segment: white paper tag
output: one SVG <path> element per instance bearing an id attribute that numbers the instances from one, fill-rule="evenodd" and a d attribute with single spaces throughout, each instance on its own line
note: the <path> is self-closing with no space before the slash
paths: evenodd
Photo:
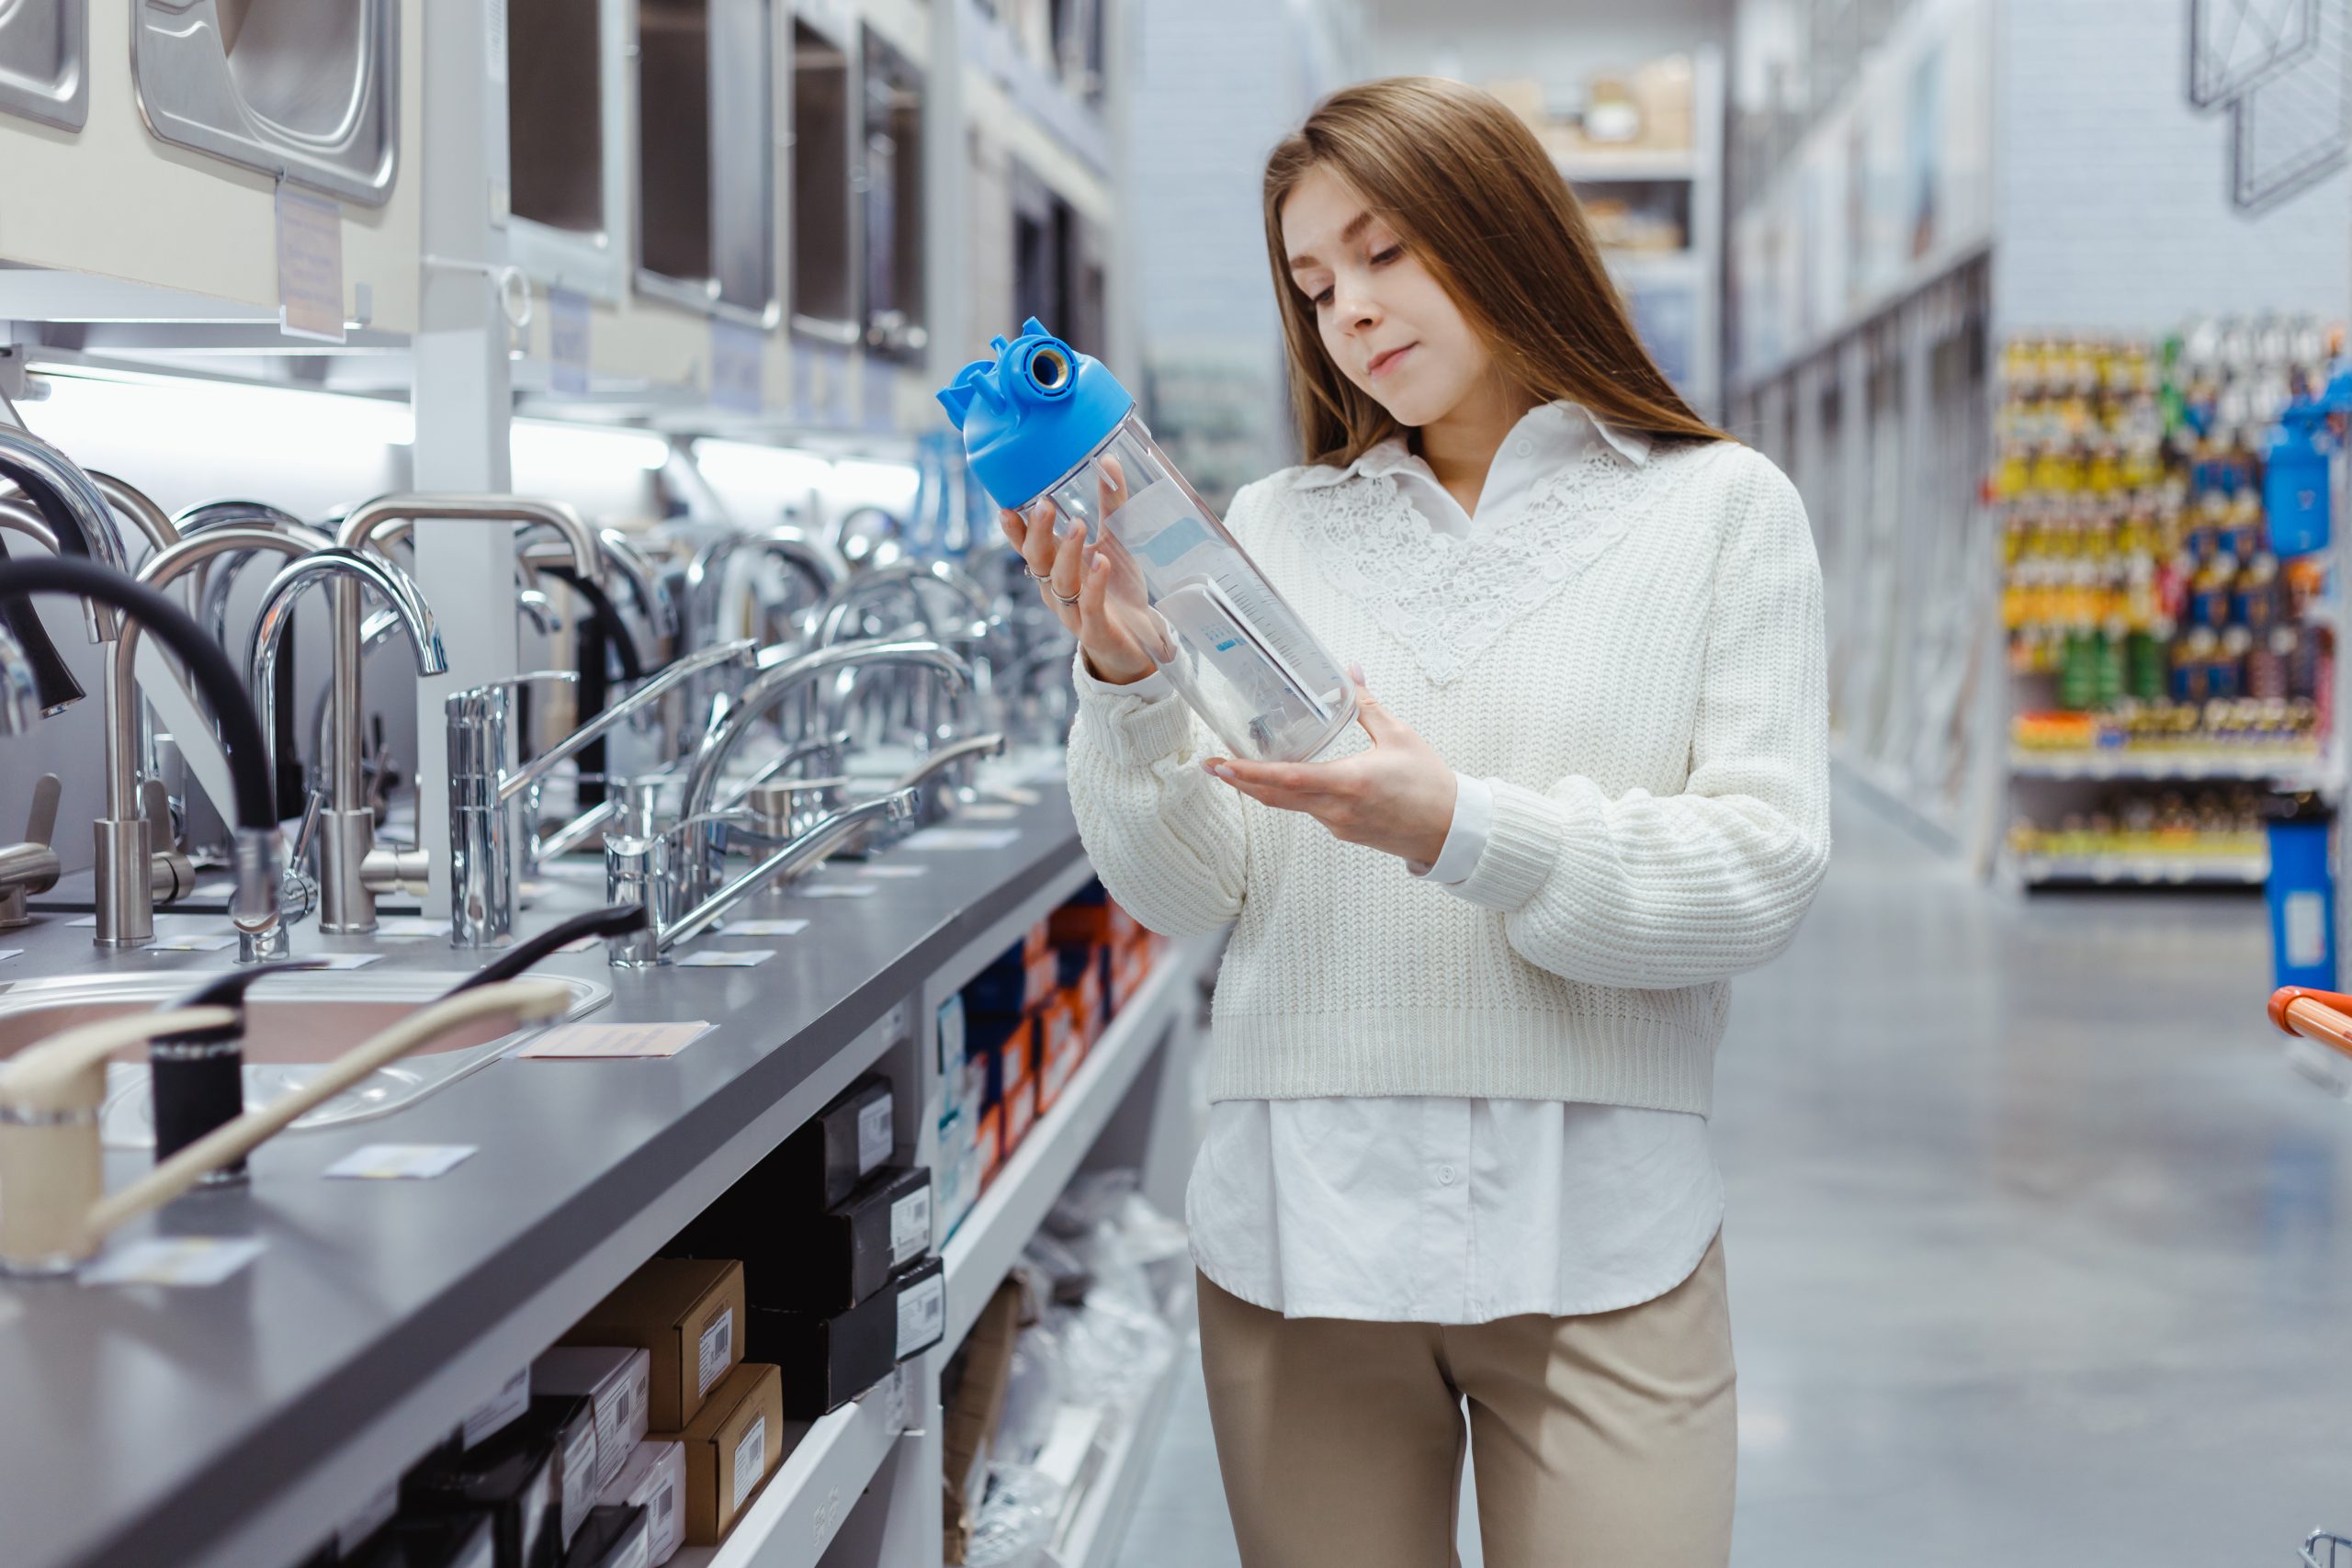
<path id="1" fill-rule="evenodd" d="M 276 195 L 276 245 L 281 333 L 339 343 L 345 340 L 340 205 L 333 199 L 279 181 Z"/>
<path id="2" fill-rule="evenodd" d="M 550 1029 L 514 1054 L 517 1057 L 544 1059 L 672 1057 L 710 1032 L 716 1026 L 706 1021 L 679 1022 L 569 1023 Z"/>
<path id="3" fill-rule="evenodd" d="M 380 961 L 382 954 L 370 953 L 316 954 L 307 955 L 305 961 L 315 968 L 324 970 L 355 970 L 369 966 Z"/>
<path id="4" fill-rule="evenodd" d="M 375 936 L 387 939 L 447 938 L 450 932 L 450 923 L 447 919 L 419 916 L 379 916 Z"/>
<path id="5" fill-rule="evenodd" d="M 1015 819 L 1019 814 L 1018 807 L 1010 804 L 978 803 L 960 807 L 954 814 L 957 820 L 970 822 L 1006 821 Z"/>
<path id="6" fill-rule="evenodd" d="M 794 890 L 801 897 L 815 899 L 847 898 L 862 898 L 874 896 L 879 889 L 871 885 L 819 884 L 802 886 Z"/>
<path id="7" fill-rule="evenodd" d="M 694 953 L 678 959 L 675 964 L 680 967 L 704 967 L 745 968 L 755 966 L 774 957 L 774 950 L 714 950 Z"/>
<path id="8" fill-rule="evenodd" d="M 12 948 L 0 949 L 0 962 L 5 962 L 20 956 L 23 950 Z"/>
<path id="9" fill-rule="evenodd" d="M 733 1310 L 725 1308 L 703 1327 L 698 1338 L 698 1397 L 707 1394 L 712 1386 L 726 1373 L 732 1362 Z"/>
<path id="10" fill-rule="evenodd" d="M 912 879 L 926 875 L 930 867 L 919 864 L 890 863 L 867 865 L 861 868 L 860 874 L 869 878 L 887 879 Z"/>
<path id="11" fill-rule="evenodd" d="M 149 952 L 219 952 L 230 947 L 236 940 L 234 933 L 217 933 L 209 935 L 191 934 L 171 937 L 158 937 L 149 944 Z"/>
<path id="12" fill-rule="evenodd" d="M 899 1268 L 928 1251 L 932 1242 L 932 1196 L 930 1188 L 926 1186 L 893 1202 L 890 1215 L 893 1269 Z"/>
<path id="13" fill-rule="evenodd" d="M 893 1127 L 894 1107 L 892 1098 L 886 1097 L 865 1107 L 859 1111 L 857 1128 L 859 1174 L 863 1176 L 888 1161 L 894 1148 Z"/>
<path id="14" fill-rule="evenodd" d="M 937 1273 L 900 1291 L 898 1305 L 897 1358 L 902 1360 L 938 1341 L 944 1335 L 944 1275 Z"/>
<path id="15" fill-rule="evenodd" d="M 2315 890 L 2287 894 L 2283 906 L 2284 944 L 2288 966 L 2303 969 L 2319 964 L 2324 959 L 2325 908 L 2324 896 Z"/>
<path id="16" fill-rule="evenodd" d="M 730 1512 L 738 1511 L 764 1477 L 766 1449 L 766 1423 L 763 1416 L 754 1421 L 736 1445 L 732 1464 L 732 1497 Z"/>
<path id="17" fill-rule="evenodd" d="M 583 395 L 589 390 L 591 356 L 591 312 L 587 296 L 569 288 L 552 288 L 548 294 L 550 375 L 551 389 L 559 394 Z"/>
<path id="18" fill-rule="evenodd" d="M 718 929 L 721 933 L 731 935 L 770 937 L 782 937 L 795 935 L 807 929 L 810 922 L 806 919 L 748 919 L 726 920 Z"/>
<path id="19" fill-rule="evenodd" d="M 429 1179 L 445 1174 L 478 1151 L 476 1145 L 369 1145 L 338 1160 L 322 1173 L 326 1178 L 357 1179 Z"/>
<path id="20" fill-rule="evenodd" d="M 234 1275 L 261 1254 L 264 1243 L 254 1238 L 171 1237 L 141 1239 L 115 1248 L 82 1268 L 77 1278 L 83 1285 L 141 1284 L 198 1287 L 216 1285 Z"/>
<path id="21" fill-rule="evenodd" d="M 903 848 L 921 851 L 992 851 L 1004 849 L 1018 841 L 1022 832 L 1016 829 L 961 829 L 950 827 L 933 827 L 922 829 L 903 840 Z"/>
<path id="22" fill-rule="evenodd" d="M 710 400 L 715 406 L 729 412 L 755 415 L 762 411 L 764 374 L 764 339 L 757 330 L 716 317 L 711 321 Z"/>

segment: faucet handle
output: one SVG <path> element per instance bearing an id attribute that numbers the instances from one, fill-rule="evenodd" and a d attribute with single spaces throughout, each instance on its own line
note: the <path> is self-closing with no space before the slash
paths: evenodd
<path id="1" fill-rule="evenodd" d="M 27 842 L 46 846 L 53 844 L 56 818 L 62 794 L 62 785 L 59 774 L 44 773 L 35 784 L 25 837 Z"/>

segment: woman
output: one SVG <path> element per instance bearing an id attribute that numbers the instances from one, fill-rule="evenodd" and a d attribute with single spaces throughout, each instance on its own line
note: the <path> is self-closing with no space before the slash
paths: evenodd
<path id="1" fill-rule="evenodd" d="M 1083 541 L 1004 513 L 1004 530 L 1082 648 L 1068 780 L 1085 844 L 1113 895 L 1163 933 L 1235 929 L 1216 991 L 1210 1124 L 1189 1195 L 1211 1414 L 1243 1560 L 1253 1568 L 1433 1568 L 1451 1560 L 1466 1416 L 1488 1563 L 1723 1564 L 1728 1552 L 1736 1434 L 1716 1175 L 1705 1122 L 1729 979 L 1787 944 L 1824 874 L 1829 845 L 1824 644 L 1818 569 L 1800 500 L 1774 467 L 1697 418 L 1643 353 L 1571 194 L 1532 134 L 1494 98 L 1444 81 L 1395 78 L 1335 94 L 1270 159 L 1263 205 L 1302 446 L 1314 459 L 1241 491 L 1228 526 L 1325 644 L 1356 663 L 1363 729 L 1295 767 L 1227 759 L 1105 607 L 1114 573 Z"/>

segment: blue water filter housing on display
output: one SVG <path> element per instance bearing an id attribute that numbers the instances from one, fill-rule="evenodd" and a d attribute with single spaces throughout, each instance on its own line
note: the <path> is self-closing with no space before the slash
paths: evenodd
<path id="1" fill-rule="evenodd" d="M 974 360 L 936 395 L 962 434 L 971 471 L 999 505 L 1017 512 L 1073 470 L 1113 434 L 1136 406 L 1134 397 L 1101 362 L 1077 352 L 1031 317 L 1016 340 L 997 336 L 989 344 L 995 357 Z"/>
<path id="2" fill-rule="evenodd" d="M 2275 987 L 2294 986 L 2334 991 L 2337 982 L 2335 903 L 2331 855 L 2334 823 L 2324 814 L 2274 820 L 2267 827 L 2270 866 L 2265 888 L 2271 931 Z"/>

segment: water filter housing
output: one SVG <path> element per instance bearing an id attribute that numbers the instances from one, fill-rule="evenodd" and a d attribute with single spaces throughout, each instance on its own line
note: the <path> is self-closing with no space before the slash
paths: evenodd
<path id="1" fill-rule="evenodd" d="M 1037 520 L 1050 505 L 1058 533 L 1080 529 L 1105 547 L 1113 570 L 1106 604 L 1234 756 L 1292 762 L 1312 757 L 1353 721 L 1356 694 L 1341 665 L 1323 648 L 1152 439 L 1125 388 L 1097 360 L 1076 351 L 1032 318 L 1017 339 L 993 338 L 993 356 L 970 363 L 937 396 L 962 434 L 971 471 L 998 504 Z"/>

